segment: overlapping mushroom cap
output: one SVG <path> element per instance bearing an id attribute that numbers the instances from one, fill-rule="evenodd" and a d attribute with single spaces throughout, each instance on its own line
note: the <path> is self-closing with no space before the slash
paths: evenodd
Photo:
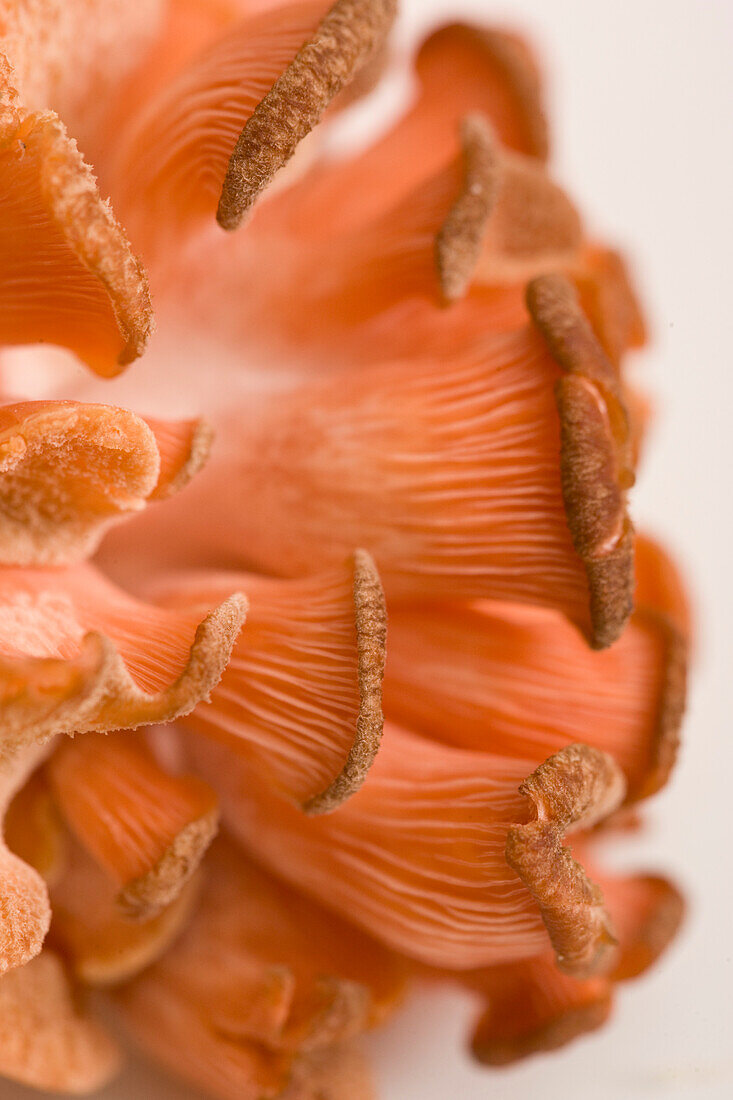
<path id="1" fill-rule="evenodd" d="M 649 410 L 624 377 L 624 353 L 644 342 L 644 323 L 622 258 L 590 237 L 579 213 L 548 168 L 549 138 L 536 59 L 515 33 L 452 23 L 433 32 L 416 55 L 412 100 L 391 128 L 358 153 L 341 156 L 322 140 L 330 119 L 373 86 L 387 62 L 394 0 L 0 0 L 0 451 L 0 1074 L 46 1090 L 89 1093 L 109 1079 L 120 1061 L 113 1041 L 85 1010 L 84 988 L 105 989 L 119 1020 L 155 1059 L 215 1097 L 343 1100 L 373 1095 L 356 1038 L 388 1017 L 412 973 L 472 989 L 482 1004 L 471 1047 L 491 1066 L 561 1045 L 607 1019 L 615 985 L 646 970 L 674 937 L 685 906 L 672 883 L 648 872 L 611 876 L 596 865 L 595 840 L 608 822 L 664 786 L 675 762 L 685 690 L 690 611 L 675 566 L 651 539 L 635 536 L 628 505 Z"/>

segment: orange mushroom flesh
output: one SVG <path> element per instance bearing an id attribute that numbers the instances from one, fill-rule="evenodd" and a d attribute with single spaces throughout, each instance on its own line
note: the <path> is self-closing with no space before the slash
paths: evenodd
<path id="1" fill-rule="evenodd" d="M 51 889 L 53 916 L 48 942 L 65 960 L 77 980 L 88 986 L 106 988 L 130 980 L 153 963 L 170 948 L 190 918 L 200 893 L 201 881 L 197 875 L 186 882 L 172 902 L 145 920 L 131 919 L 120 912 L 117 887 L 73 839 L 68 837 L 69 856 L 64 873 Z"/>
<path id="2" fill-rule="evenodd" d="M 544 167 L 530 158 L 502 151 L 486 118 L 473 113 L 461 121 L 462 149 L 384 212 L 346 233 L 335 234 L 329 219 L 318 221 L 324 228 L 314 242 L 305 241 L 294 248 L 294 270 L 285 280 L 278 266 L 272 282 L 279 325 L 307 327 L 309 337 L 317 336 L 318 315 L 323 313 L 322 326 L 348 328 L 371 321 L 406 297 L 448 303 L 462 299 L 472 282 L 491 285 L 522 284 L 528 278 L 543 271 L 567 268 L 578 262 L 581 233 L 580 219 L 565 193 L 551 181 Z M 254 228 L 267 241 L 267 213 Z M 280 203 L 286 213 L 298 200 L 287 193 Z M 295 283 L 302 289 L 296 304 L 290 291 Z"/>
<path id="3" fill-rule="evenodd" d="M 130 124 L 131 119 L 138 118 L 147 105 L 156 100 L 160 94 L 196 56 L 222 35 L 228 26 L 236 23 L 255 5 L 235 0 L 171 0 L 163 6 L 157 33 L 146 49 L 139 52 L 136 64 L 105 102 L 104 125 L 101 133 L 95 134 L 98 158 L 103 162 L 116 154 L 109 147 Z M 268 0 L 262 0 L 262 7 L 266 6 Z"/>
<path id="4" fill-rule="evenodd" d="M 596 335 L 614 363 L 623 350 L 640 339 L 640 313 L 620 256 L 583 241 L 580 219 L 571 202 L 536 159 L 501 149 L 485 116 L 470 112 L 460 119 L 461 148 L 420 173 L 406 192 L 386 193 L 382 206 L 343 228 L 333 213 L 338 204 L 329 197 L 317 211 L 309 206 L 312 179 L 287 190 L 260 208 L 244 243 L 231 246 L 210 236 L 185 264 L 193 305 L 225 337 L 267 346 L 271 363 L 281 358 L 290 368 L 294 359 L 320 366 L 419 355 L 428 347 L 437 355 L 454 355 L 456 348 L 475 347 L 477 337 L 523 326 L 527 319 L 523 284 L 533 276 L 560 270 L 576 282 Z M 245 298 L 241 309 L 232 311 L 214 288 L 220 279 Z M 168 273 L 167 299 L 172 286 L 180 287 L 181 271 L 178 265 Z M 472 287 L 475 300 L 469 308 L 456 308 Z M 338 177 L 339 165 L 322 168 L 323 178 Z M 454 306 L 448 314 L 433 307 L 440 301 Z M 197 275 L 204 266 L 209 276 L 205 286 Z M 382 185 L 387 189 L 395 178 L 390 171 Z M 365 198 L 364 188 L 355 188 L 360 202 Z"/>
<path id="5" fill-rule="evenodd" d="M 90 734 L 60 745 L 47 766 L 56 802 L 77 839 L 117 887 L 117 903 L 125 915 L 144 920 L 156 915 L 177 897 L 198 866 L 218 827 L 218 810 L 215 792 L 197 777 L 170 775 L 157 761 L 141 737 L 131 734 Z"/>
<path id="6" fill-rule="evenodd" d="M 676 936 L 684 917 L 684 903 L 676 887 L 666 879 L 655 876 L 631 875 L 617 878 L 601 878 L 605 900 L 613 919 L 619 942 L 615 967 L 608 975 L 581 980 L 562 974 L 551 955 L 544 955 L 510 966 L 500 966 L 461 976 L 461 982 L 481 995 L 486 1005 L 473 1033 L 471 1044 L 473 1054 L 481 1063 L 494 1066 L 508 1064 L 533 1054 L 552 1051 L 604 1025 L 612 1011 L 616 983 L 638 977 L 654 965 Z"/>
<path id="7" fill-rule="evenodd" d="M 316 28 L 326 6 L 326 0 L 313 0 L 309 3 L 285 5 L 279 12 L 262 14 L 229 29 L 162 89 L 157 98 L 147 103 L 119 145 L 118 169 L 121 206 L 138 210 L 152 227 L 162 215 L 177 230 L 190 219 L 214 217 L 231 153 L 244 124 L 285 67 Z"/>
<path id="8" fill-rule="evenodd" d="M 120 1053 L 110 1038 L 96 1022 L 87 1016 L 79 1002 L 78 991 L 70 984 L 61 960 L 51 951 L 46 950 L 26 965 L 3 976 L 0 982 L 0 1076 L 31 1087 L 55 1093 L 84 1094 L 94 1092 L 109 1083 L 120 1068 Z"/>
<path id="9" fill-rule="evenodd" d="M 203 571 L 167 584 L 165 605 L 180 607 L 218 600 L 234 588 L 248 592 L 249 612 L 225 674 L 208 701 L 187 717 L 186 727 L 202 735 L 218 739 L 232 751 L 241 754 L 285 796 L 311 813 L 330 811 L 357 790 L 367 774 L 378 749 L 382 731 L 381 686 L 385 655 L 386 611 L 378 575 L 369 555 L 357 550 L 341 568 L 303 580 L 282 581 L 245 574 L 208 574 Z"/>
<path id="10" fill-rule="evenodd" d="M 475 1026 L 471 1042 L 473 1056 L 482 1064 L 494 1066 L 507 1065 L 533 1054 L 551 1051 L 563 1046 L 580 1036 L 604 1026 L 611 1014 L 613 1002 L 612 983 L 604 976 L 579 981 L 561 973 L 551 956 L 540 956 L 516 964 L 492 968 L 479 973 L 468 982 L 486 997 L 487 1006 Z"/>
<path id="11" fill-rule="evenodd" d="M 631 437 L 630 441 L 632 452 L 634 468 L 638 468 L 642 461 L 649 431 L 654 423 L 654 406 L 648 394 L 642 389 L 636 385 L 627 385 L 625 386 L 626 402 L 629 414 Z"/>
<path id="12" fill-rule="evenodd" d="M 435 303 L 450 304 L 461 300 L 473 284 L 492 287 L 494 294 L 482 296 L 482 333 L 525 323 L 523 285 L 528 277 L 550 270 L 585 270 L 588 262 L 581 250 L 581 222 L 571 202 L 536 159 L 502 149 L 486 116 L 470 112 L 457 121 L 458 151 L 447 150 L 434 167 L 431 163 L 406 192 L 385 197 L 384 208 L 366 215 L 352 226 L 340 229 L 330 205 L 306 214 L 311 191 L 308 186 L 290 188 L 259 211 L 248 237 L 248 248 L 227 249 L 212 239 L 205 247 L 206 263 L 221 271 L 231 285 L 252 285 L 252 271 L 260 273 L 250 307 L 260 339 L 264 330 L 273 341 L 287 337 L 295 346 L 317 343 L 321 353 L 332 357 L 336 343 L 339 355 L 365 356 L 364 341 L 384 360 L 387 347 L 393 357 L 401 354 L 402 341 L 420 349 L 432 345 L 436 336 L 461 333 L 465 325 L 459 314 L 443 319 L 432 307 Z M 417 313 L 418 334 L 400 332 L 399 316 L 407 301 Z M 223 319 L 225 327 L 250 328 L 239 319 Z M 598 309 L 617 307 L 616 300 L 603 299 Z M 587 270 L 588 286 L 594 287 L 594 272 Z M 327 179 L 338 167 L 323 170 Z M 502 286 L 513 290 L 495 293 Z"/>
<path id="13" fill-rule="evenodd" d="M 539 166 L 548 149 L 536 63 L 523 41 L 508 33 L 451 25 L 430 36 L 417 59 L 418 98 L 395 131 L 353 161 L 322 167 L 259 213 L 249 262 L 221 250 L 220 263 L 236 262 L 222 305 L 230 314 L 236 281 L 266 265 L 279 273 L 264 286 L 284 353 L 322 365 L 367 364 L 362 378 L 315 382 L 233 419 L 224 461 L 191 499 L 180 545 L 206 563 L 261 568 L 285 579 L 205 573 L 174 586 L 160 607 L 130 599 L 92 570 L 0 570 L 0 699 L 4 705 L 0 807 L 16 793 L 4 825 L 0 970 L 37 955 L 48 919 L 47 875 L 58 907 L 54 943 L 91 985 L 137 978 L 120 996 L 121 1010 L 145 1046 L 192 1083 L 228 1100 L 367 1098 L 368 1077 L 343 1043 L 383 1017 L 399 996 L 402 969 L 387 950 L 260 871 L 225 843 L 213 851 L 211 890 L 183 938 L 163 954 L 191 914 L 197 884 L 189 879 L 215 829 L 215 794 L 204 782 L 170 773 L 141 737 L 92 733 L 62 745 L 45 772 L 80 844 L 62 844 L 41 777 L 15 792 L 43 754 L 37 744 L 62 731 L 107 730 L 184 716 L 191 756 L 223 795 L 230 825 L 255 858 L 418 961 L 459 970 L 490 1002 L 473 1042 L 478 1057 L 495 1064 L 556 1045 L 602 1021 L 614 982 L 642 973 L 678 929 L 682 901 L 668 882 L 651 876 L 615 879 L 585 872 L 587 836 L 567 848 L 565 834 L 617 819 L 616 806 L 656 791 L 674 763 L 690 613 L 679 577 L 652 542 L 638 544 L 637 610 L 631 621 L 632 531 L 625 507 L 645 411 L 635 398 L 629 419 L 617 367 L 623 352 L 644 342 L 644 323 L 620 258 L 583 240 L 575 211 Z M 172 43 L 158 42 L 132 103 L 156 97 L 122 132 L 115 182 L 148 250 L 213 217 L 236 228 L 343 86 L 380 49 L 393 1 L 171 0 Z M 56 115 L 25 112 L 0 70 L 0 180 L 12 196 L 0 234 L 9 309 L 0 312 L 0 344 L 43 339 L 73 349 L 97 374 L 111 376 L 143 350 L 153 323 L 145 276 Z M 49 411 L 16 406 L 0 415 L 4 565 L 62 565 L 91 553 L 110 520 L 174 493 L 204 464 L 211 434 L 200 422 L 142 421 L 112 409 L 96 441 L 112 461 L 97 468 L 86 405 L 76 434 L 59 404 Z M 0 981 L 0 1072 L 46 1089 L 84 1091 L 104 1085 L 117 1059 L 107 1040 L 80 1014 L 58 960 L 48 951 Z M 68 0 L 44 40 L 29 13 L 23 85 L 73 104 L 99 60 L 40 73 L 65 46 L 78 3 Z M 391 713 L 384 749 L 363 789 L 380 737 L 385 608 L 374 569 L 359 599 L 359 558 L 343 571 L 340 560 L 356 544 L 374 551 L 396 608 Z M 105 75 L 104 88 L 130 67 L 126 38 Z M 156 0 L 141 0 L 134 18 L 149 42 Z M 232 486 L 248 477 L 248 508 L 232 508 Z M 254 608 L 238 642 L 245 601 L 229 595 L 244 584 Z M 476 112 L 487 116 L 504 149 L 490 139 Z M 270 341 L 265 307 L 255 340 Z M 278 253 L 277 218 L 292 249 Z M 224 601 L 204 620 L 201 601 Z M 233 644 L 236 662 L 216 687 Z M 192 62 L 199 31 L 209 44 Z M 89 134 L 106 105 L 89 111 Z"/>
<path id="14" fill-rule="evenodd" d="M 295 1055 L 278 1051 L 210 1029 L 194 1009 L 159 983 L 143 986 L 137 981 L 125 992 L 121 1007 L 121 1015 L 127 1029 L 145 1052 L 174 1076 L 220 1100 L 339 1100 L 347 1095 L 350 1100 L 375 1100 L 370 1073 L 362 1054 L 349 1044 L 320 1048 Z M 181 1043 L 181 1035 L 186 1035 L 186 1043 Z"/>
<path id="15" fill-rule="evenodd" d="M 169 986 L 178 996 L 195 1005 L 214 1029 L 280 1049 L 294 1050 L 342 1041 L 380 1022 L 399 1000 L 404 986 L 405 963 L 367 936 L 272 877 L 249 860 L 229 840 L 216 841 L 207 864 L 207 886 L 186 931 L 146 978 Z"/>
<path id="16" fill-rule="evenodd" d="M 152 327 L 152 310 L 144 271 L 133 254 L 121 228 L 97 190 L 94 178 L 60 120 L 52 113 L 28 114 L 15 99 L 12 83 L 13 75 L 4 58 L 0 58 L 0 82 L 10 103 L 0 120 L 0 187 L 4 195 L 0 216 L 0 344 L 19 344 L 44 341 L 70 348 L 98 374 L 112 377 L 143 352 Z"/>
<path id="17" fill-rule="evenodd" d="M 305 1074 L 308 1057 L 319 1053 L 327 1064 L 337 1059 L 340 1045 L 383 1020 L 399 1001 L 404 983 L 404 964 L 383 947 L 257 868 L 228 842 L 216 842 L 208 862 L 208 882 L 198 910 L 172 950 L 117 995 L 124 1019 L 137 1038 L 178 1074 L 220 1097 L 280 1096 L 298 1068 Z M 306 1076 L 303 1093 L 294 1089 L 293 1095 L 339 1097 L 353 1093 L 311 1090 Z M 175 1035 L 187 1034 L 186 1054 L 177 1060 L 174 1050 Z"/>
<path id="18" fill-rule="evenodd" d="M 160 471 L 157 483 L 151 499 L 166 499 L 184 488 L 206 463 L 213 439 L 213 431 L 207 422 L 201 420 L 169 421 L 146 417 L 146 422 L 154 434 L 160 458 Z"/>
<path id="19" fill-rule="evenodd" d="M 636 604 L 662 611 L 681 635 L 689 641 L 694 632 L 693 611 L 683 577 L 676 563 L 656 540 L 642 533 L 637 541 L 636 562 Z"/>
<path id="20" fill-rule="evenodd" d="M 68 847 L 66 830 L 53 798 L 51 790 L 42 768 L 37 768 L 17 792 L 8 806 L 4 821 L 4 831 L 5 841 L 10 851 L 36 870 L 48 885 L 56 883 L 64 872 L 68 857 Z"/>
<path id="21" fill-rule="evenodd" d="M 221 341 L 253 346 L 259 356 L 266 348 L 269 365 L 304 371 L 339 370 L 396 359 L 426 360 L 426 348 L 434 362 L 481 354 L 488 337 L 521 330 L 529 321 L 525 293 L 527 279 L 557 270 L 576 286 L 598 343 L 614 365 L 636 338 L 637 305 L 620 257 L 583 241 L 581 222 L 571 202 L 537 161 L 501 150 L 481 116 L 469 115 L 462 122 L 463 149 L 441 163 L 435 173 L 423 176 L 409 194 L 348 231 L 334 232 L 329 208 L 306 224 L 311 234 L 303 234 L 298 191 L 292 188 L 260 209 L 244 240 L 231 243 L 208 237 L 183 263 L 168 271 L 160 292 L 169 308 L 183 278 L 187 287 L 187 324 L 194 315 L 214 325 Z M 230 309 L 230 294 L 242 298 L 237 311 Z M 230 290 L 224 298 L 217 289 L 223 282 Z"/>
<path id="22" fill-rule="evenodd" d="M 0 0 L 0 50 L 11 62 L 15 71 L 14 81 L 26 105 L 33 111 L 54 111 L 61 117 L 86 154 L 93 153 L 92 162 L 96 164 L 100 130 L 104 131 L 110 99 L 116 96 L 160 32 L 163 9 L 168 6 L 166 0 L 137 0 L 133 6 L 125 0 L 44 0 L 40 3 L 19 3 L 15 0 Z M 182 0 L 171 0 L 171 6 L 180 6 Z"/>
<path id="23" fill-rule="evenodd" d="M 50 888 L 53 919 L 47 943 L 66 960 L 77 979 L 87 985 L 105 986 L 127 980 L 150 964 L 168 948 L 190 916 L 200 884 L 195 877 L 184 886 L 174 901 L 155 916 L 144 921 L 129 919 L 122 915 L 117 900 L 118 888 L 69 833 L 60 814 L 44 769 L 39 767 L 18 792 L 10 805 L 5 821 L 5 840 L 10 851 L 41 874 Z"/>
<path id="24" fill-rule="evenodd" d="M 618 362 L 622 354 L 629 349 L 642 347 L 646 341 L 646 324 L 630 273 L 622 256 L 616 251 L 598 246 L 589 245 L 584 250 L 583 265 L 574 275 L 583 308 L 593 324 L 599 339 L 607 353 L 614 362 Z"/>
<path id="25" fill-rule="evenodd" d="M 446 134 L 455 117 L 457 104 L 469 101 L 473 109 L 480 109 L 487 113 L 505 146 L 541 160 L 547 158 L 549 142 L 543 106 L 538 64 L 529 45 L 517 35 L 505 29 L 456 23 L 436 29 L 423 43 L 415 61 L 422 94 L 419 106 L 424 117 L 425 130 L 420 145 L 427 147 Z"/>
<path id="26" fill-rule="evenodd" d="M 0 490 L 4 501 L 0 523 L 0 563 L 7 565 L 64 565 L 83 559 L 95 551 L 104 533 L 114 524 L 144 508 L 149 501 L 175 494 L 202 466 L 207 458 L 211 432 L 203 421 L 172 422 L 142 418 L 126 410 L 105 405 L 60 401 L 38 401 L 0 405 Z"/>
<path id="27" fill-rule="evenodd" d="M 191 488 L 188 514 L 170 515 L 170 523 L 180 519 L 180 544 L 191 559 L 233 561 L 245 550 L 248 562 L 267 572 L 296 577 L 343 558 L 354 544 L 364 546 L 376 559 L 388 598 L 495 598 L 556 607 L 580 626 L 599 649 L 618 637 L 631 610 L 631 530 L 624 507 L 629 476 L 622 446 L 611 431 L 606 402 L 621 410 L 620 401 L 584 375 L 584 362 L 569 371 L 557 362 L 541 335 L 527 326 L 513 333 L 486 339 L 481 347 L 450 362 L 408 362 L 363 368 L 346 389 L 340 379 L 317 380 L 248 408 L 247 419 L 230 417 L 222 429 L 228 453 Z M 247 485 L 247 507 L 233 510 L 224 486 Z M 584 407 L 593 402 L 590 437 L 576 416 L 575 399 Z M 556 407 L 555 387 L 569 382 L 570 401 Z M 596 462 L 582 460 L 592 450 Z"/>
<path id="28" fill-rule="evenodd" d="M 389 657 L 384 690 L 385 706 L 390 717 L 447 744 L 468 749 L 490 748 L 493 752 L 535 759 L 581 739 L 613 755 L 626 773 L 629 799 L 652 793 L 665 783 L 673 766 L 684 700 L 686 655 L 684 641 L 663 612 L 639 610 L 617 643 L 602 653 L 593 652 L 571 625 L 558 614 L 525 606 L 484 602 L 468 606 L 438 604 L 395 607 L 390 616 Z"/>
<path id="29" fill-rule="evenodd" d="M 536 861 L 529 853 L 522 829 L 530 827 L 531 803 L 518 790 L 528 762 L 486 752 L 469 751 L 438 744 L 388 723 L 379 755 L 366 785 L 335 814 L 308 820 L 275 796 L 244 761 L 221 746 L 189 737 L 188 744 L 198 769 L 220 792 L 225 821 L 251 853 L 304 891 L 328 899 L 328 904 L 397 950 L 428 964 L 463 970 L 532 956 L 548 948 L 548 929 L 569 970 L 586 972 L 601 962 L 608 940 L 608 927 L 598 895 L 560 843 L 562 832 L 580 826 L 567 805 L 560 814 L 549 809 L 541 852 L 543 859 L 562 864 L 563 883 L 553 903 L 545 904 Z M 585 810 L 605 816 L 624 798 L 623 776 L 609 758 L 586 747 L 569 747 L 550 759 L 556 763 L 536 780 L 541 786 L 547 774 L 580 776 L 590 784 Z M 512 870 L 507 861 L 509 834 L 517 836 Z"/>
<path id="30" fill-rule="evenodd" d="M 0 696 L 3 700 L 3 750 L 9 754 L 16 748 L 45 741 L 57 733 L 115 730 L 168 720 L 190 710 L 209 693 L 221 675 L 245 615 L 245 603 L 241 597 L 231 596 L 207 615 L 183 611 L 167 611 L 131 598 L 90 567 L 84 566 L 64 571 L 0 569 L 0 622 L 4 641 L 0 645 Z"/>
<path id="31" fill-rule="evenodd" d="M 604 894 L 619 940 L 620 949 L 610 976 L 616 982 L 633 980 L 646 972 L 672 943 L 684 922 L 686 910 L 685 900 L 675 885 L 663 876 L 647 874 L 620 876 L 602 876 Z"/>
<path id="32" fill-rule="evenodd" d="M 5 816 L 14 797 L 22 788 L 42 759 L 44 750 L 35 745 L 24 747 L 0 761 L 0 976 L 25 966 L 40 953 L 49 925 L 51 916 L 47 885 L 42 876 L 28 860 L 28 854 L 20 855 L 11 850 L 5 824 Z"/>
<path id="33" fill-rule="evenodd" d="M 421 370 L 426 348 L 435 361 L 480 352 L 488 333 L 497 334 L 518 329 L 528 321 L 522 283 L 483 285 L 475 284 L 447 310 L 442 307 L 442 289 L 435 253 L 442 215 L 448 215 L 462 190 L 445 189 L 446 176 L 427 183 L 436 187 L 433 197 L 417 194 L 417 204 L 390 211 L 389 216 L 355 233 L 301 244 L 291 237 L 258 232 L 259 221 L 252 222 L 245 239 L 221 242 L 208 237 L 176 273 L 191 287 L 186 317 L 182 319 L 171 294 L 175 284 L 169 271 L 159 290 L 164 309 L 175 308 L 178 319 L 190 324 L 192 316 L 215 326 L 216 337 L 226 345 L 253 347 L 259 355 L 265 348 L 269 366 L 308 375 L 328 369 L 341 374 L 366 364 L 412 358 Z M 224 282 L 240 303 L 236 312 L 215 288 Z M 458 266 L 463 279 L 472 267 L 468 250 Z M 204 267 L 209 274 L 205 283 L 199 277 Z M 489 262 L 496 250 L 487 245 Z M 482 243 L 475 234 L 472 243 Z"/>

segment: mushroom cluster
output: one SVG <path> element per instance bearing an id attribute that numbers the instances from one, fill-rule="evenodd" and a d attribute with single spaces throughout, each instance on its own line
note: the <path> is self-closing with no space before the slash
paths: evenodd
<path id="1" fill-rule="evenodd" d="M 617 984 L 645 972 L 676 935 L 685 906 L 675 884 L 654 873 L 609 874 L 596 862 L 599 837 L 640 827 L 638 804 L 666 784 L 676 761 L 691 621 L 682 580 L 662 547 L 635 531 L 627 510 L 650 408 L 623 371 L 627 352 L 645 343 L 644 321 L 623 258 L 591 236 L 568 194 L 552 177 L 539 67 L 526 42 L 508 30 L 452 23 L 438 28 L 418 47 L 409 104 L 359 148 L 338 143 L 351 109 L 397 61 L 387 43 L 395 0 L 0 0 L 0 1075 L 51 1092 L 91 1093 L 112 1079 L 129 1038 L 178 1076 L 219 1100 L 358 1100 L 374 1095 L 358 1038 L 392 1014 L 412 980 L 457 984 L 477 999 L 473 1055 L 490 1066 L 561 1046 L 607 1019 Z"/>

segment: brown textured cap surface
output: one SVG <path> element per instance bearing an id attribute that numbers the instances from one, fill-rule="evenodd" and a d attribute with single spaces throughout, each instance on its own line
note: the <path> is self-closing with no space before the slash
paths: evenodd
<path id="1" fill-rule="evenodd" d="M 233 150 L 224 182 L 217 212 L 217 220 L 224 229 L 233 230 L 239 225 L 260 194 L 292 156 L 301 140 L 316 126 L 330 102 L 354 76 L 384 39 L 396 13 L 397 0 L 336 0 L 311 39 L 301 49 L 248 119 Z"/>
<path id="2" fill-rule="evenodd" d="M 582 243 L 582 224 L 577 211 L 563 190 L 550 179 L 543 164 L 531 157 L 500 149 L 490 123 L 481 113 L 472 113 L 464 119 L 461 127 L 464 173 L 462 188 L 436 237 L 435 255 L 443 297 L 448 304 L 464 296 L 473 278 L 480 283 L 521 283 L 541 270 L 573 263 Z"/>
<path id="3" fill-rule="evenodd" d="M 447 302 L 457 301 L 465 294 L 480 256 L 485 230 L 499 192 L 500 167 L 498 149 L 490 124 L 479 114 L 471 114 L 464 120 L 461 127 L 464 167 L 463 187 L 436 237 L 435 249 L 436 261 L 442 293 Z"/>
<path id="4" fill-rule="evenodd" d="M 382 685 L 386 656 L 387 613 L 384 595 L 379 574 L 371 556 L 363 549 L 354 552 L 354 605 L 357 642 L 359 692 L 359 709 L 354 740 L 343 769 L 325 791 L 307 801 L 303 808 L 306 813 L 313 815 L 332 811 L 355 792 L 365 780 L 379 748 L 384 722 L 382 710 Z"/>
<path id="5" fill-rule="evenodd" d="M 595 648 L 605 648 L 619 637 L 633 609 L 633 527 L 627 513 L 626 494 L 634 479 L 631 463 L 628 417 L 623 401 L 617 370 L 608 358 L 581 309 L 576 290 L 564 276 L 545 275 L 532 280 L 527 289 L 527 305 L 532 318 L 555 360 L 565 373 L 556 386 L 556 397 L 561 426 L 561 476 L 566 515 L 575 548 L 585 567 L 590 591 L 591 643 Z"/>
<path id="6" fill-rule="evenodd" d="M 615 810 L 623 800 L 626 788 L 624 775 L 611 757 L 586 745 L 579 744 L 567 747 L 546 760 L 518 789 L 528 799 L 534 819 L 523 825 L 512 827 L 507 835 L 506 860 L 520 877 L 537 902 L 562 971 L 577 977 L 587 977 L 602 970 L 608 963 L 609 950 L 616 942 L 599 887 L 588 879 L 582 867 L 573 858 L 569 849 L 562 845 L 562 837 L 570 829 L 589 828 Z"/>
<path id="7" fill-rule="evenodd" d="M 577 210 L 566 193 L 549 175 L 544 165 L 533 158 L 506 151 L 503 155 L 502 182 L 495 215 L 492 220 L 490 245 L 495 257 L 485 273 L 490 276 L 495 268 L 495 278 L 518 282 L 550 266 L 554 262 L 555 267 L 572 266 L 582 243 L 583 227 Z"/>
<path id="8" fill-rule="evenodd" d="M 219 814 L 218 807 L 185 827 L 158 861 L 148 872 L 126 885 L 117 896 L 117 903 L 123 914 L 133 920 L 149 920 L 174 902 L 198 868 L 205 853 L 218 831 Z"/>

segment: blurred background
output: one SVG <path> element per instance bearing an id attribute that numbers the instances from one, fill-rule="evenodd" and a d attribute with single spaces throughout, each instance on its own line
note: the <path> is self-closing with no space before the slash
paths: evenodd
<path id="1" fill-rule="evenodd" d="M 677 774 L 668 789 L 649 804 L 645 834 L 617 844 L 608 857 L 617 867 L 656 868 L 676 876 L 691 901 L 686 929 L 657 972 L 622 989 L 611 1026 L 553 1056 L 535 1057 L 519 1068 L 489 1071 L 474 1067 L 462 1048 L 475 1010 L 467 995 L 445 994 L 414 998 L 388 1030 L 371 1040 L 381 1100 L 462 1100 L 591 1097 L 595 1100 L 654 1098 L 714 1100 L 733 1097 L 733 731 L 730 720 L 733 672 L 733 562 L 730 473 L 733 466 L 733 308 L 731 304 L 733 241 L 733 1 L 727 0 L 514 0 L 504 3 L 481 0 L 403 0 L 396 50 L 404 51 L 417 34 L 438 21 L 470 16 L 518 28 L 532 38 L 545 65 L 553 136 L 555 176 L 568 187 L 592 228 L 630 255 L 648 313 L 653 345 L 630 364 L 635 379 L 655 397 L 656 417 L 631 509 L 636 522 L 675 548 L 693 586 L 697 615 L 697 648 L 685 742 Z M 197 1094 L 171 1085 L 154 1071 L 135 1066 L 104 1094 L 104 1100 L 194 1100 Z M 394 80 L 357 110 L 351 133 L 363 136 L 410 91 L 403 78 Z M 5 1084 L 0 1087 L 1 1100 L 23 1100 L 37 1094 Z"/>

